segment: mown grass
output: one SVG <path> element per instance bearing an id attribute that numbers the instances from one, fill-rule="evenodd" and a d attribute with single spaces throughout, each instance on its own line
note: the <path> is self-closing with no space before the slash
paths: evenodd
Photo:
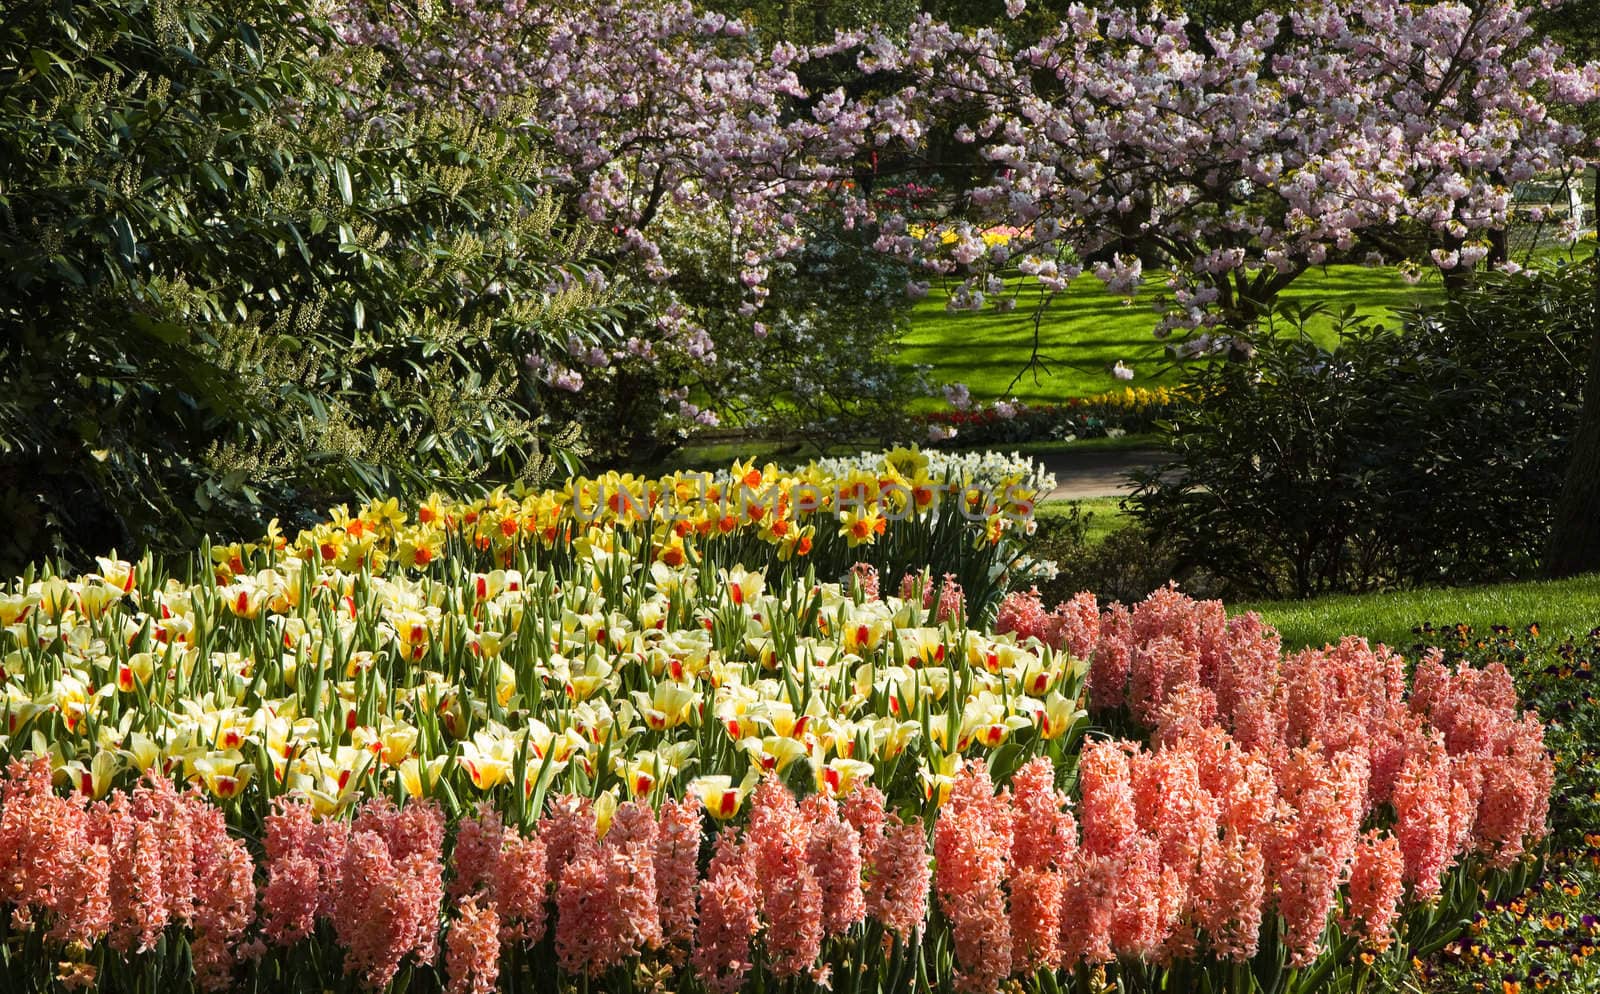
<path id="1" fill-rule="evenodd" d="M 1586 632 L 1600 624 L 1600 573 L 1562 581 L 1531 581 L 1472 587 L 1426 589 L 1366 595 L 1338 595 L 1303 601 L 1279 601 L 1229 604 L 1230 612 L 1256 611 L 1282 633 L 1285 648 L 1321 646 L 1348 634 L 1363 635 L 1372 641 L 1407 650 L 1419 640 L 1412 630 L 1425 622 L 1438 627 L 1464 623 L 1486 636 L 1494 624 L 1518 627 L 1534 624 L 1553 634 Z"/>
<path id="2" fill-rule="evenodd" d="M 1041 352 L 1051 360 L 1047 371 L 1036 378 L 1031 372 L 1013 386 L 1013 380 L 1026 366 L 1033 347 L 1035 290 L 1024 289 L 1016 310 L 1004 315 L 989 309 L 979 313 L 949 313 L 945 288 L 936 287 L 914 308 L 910 331 L 900 345 L 901 362 L 930 365 L 935 383 L 963 382 L 980 402 L 1012 397 L 1031 403 L 1058 402 L 1068 397 L 1090 395 L 1128 385 L 1110 375 L 1113 364 L 1121 359 L 1135 368 L 1135 386 L 1177 382 L 1178 372 L 1151 333 L 1157 318 L 1149 302 L 1165 289 L 1162 274 L 1151 275 L 1142 294 L 1130 304 L 1105 292 L 1093 278 L 1085 278 L 1046 308 L 1040 330 Z M 1405 283 L 1395 269 L 1335 266 L 1306 273 L 1284 295 L 1284 299 L 1306 305 L 1321 302 L 1335 313 L 1350 305 L 1363 318 L 1389 319 L 1395 311 L 1438 299 L 1441 289 L 1436 274 L 1415 286 Z M 1311 333 L 1331 343 L 1331 318 L 1314 321 Z"/>
<path id="3" fill-rule="evenodd" d="M 1122 507 L 1122 497 L 1101 497 L 1072 500 L 1061 500 L 1041 502 L 1036 510 L 1036 514 L 1042 526 L 1053 520 L 1067 517 L 1075 506 L 1087 518 L 1084 540 L 1087 545 L 1097 544 L 1112 532 L 1126 524 L 1129 517 Z"/>

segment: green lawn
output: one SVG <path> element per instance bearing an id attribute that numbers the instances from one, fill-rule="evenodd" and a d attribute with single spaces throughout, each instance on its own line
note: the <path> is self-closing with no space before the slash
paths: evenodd
<path id="1" fill-rule="evenodd" d="M 1327 644 L 1345 634 L 1365 635 L 1371 641 L 1407 649 L 1417 641 L 1411 629 L 1427 621 L 1438 627 L 1465 623 L 1487 636 L 1492 625 L 1503 624 L 1518 628 L 1536 622 L 1547 634 L 1584 633 L 1600 624 L 1600 573 L 1563 581 L 1534 581 L 1477 587 L 1428 589 L 1383 594 L 1330 596 L 1311 600 L 1229 604 L 1230 613 L 1256 610 L 1282 633 L 1286 649 Z"/>
<path id="2" fill-rule="evenodd" d="M 1126 523 L 1127 516 L 1121 505 L 1122 497 L 1103 497 L 1073 500 L 1042 501 L 1035 512 L 1042 523 L 1057 517 L 1065 517 L 1075 505 L 1089 518 L 1085 533 L 1085 542 L 1091 546 L 1101 541 L 1112 532 Z"/>
<path id="3" fill-rule="evenodd" d="M 903 341 L 900 356 L 904 363 L 931 365 L 935 383 L 964 382 L 976 400 L 985 401 L 1011 396 L 1032 403 L 1045 403 L 1129 386 L 1111 376 L 1110 369 L 1118 359 L 1133 365 L 1136 375 L 1131 386 L 1176 383 L 1173 365 L 1163 357 L 1163 344 L 1151 335 L 1157 319 L 1149 301 L 1166 288 L 1159 273 L 1147 279 L 1145 292 L 1130 305 L 1104 291 L 1093 277 L 1085 277 L 1046 310 L 1041 331 L 1041 352 L 1053 361 L 1036 383 L 1031 372 L 1013 388 L 1010 382 L 1023 370 L 1032 351 L 1034 314 L 1026 288 L 1014 312 L 949 313 L 945 307 L 947 293 L 937 286 L 913 310 L 911 330 Z M 1323 302 L 1336 312 L 1349 304 L 1363 317 L 1387 318 L 1396 310 L 1438 298 L 1440 285 L 1436 274 L 1417 286 L 1407 285 L 1393 268 L 1373 269 L 1356 266 L 1337 266 L 1305 273 L 1285 294 L 1285 299 L 1305 303 Z M 1328 321 L 1316 325 L 1331 337 Z"/>

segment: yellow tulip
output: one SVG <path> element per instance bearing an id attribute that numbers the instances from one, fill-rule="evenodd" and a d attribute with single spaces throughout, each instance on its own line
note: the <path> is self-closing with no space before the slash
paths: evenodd
<path id="1" fill-rule="evenodd" d="M 253 771 L 253 766 L 243 761 L 242 755 L 235 751 L 209 754 L 195 760 L 192 767 L 212 795 L 221 799 L 229 799 L 238 796 L 248 782 Z"/>
<path id="2" fill-rule="evenodd" d="M 734 786 L 731 777 L 724 775 L 698 777 L 688 784 L 687 793 L 701 801 L 708 813 L 718 820 L 725 821 L 734 817 L 751 789 L 749 784 Z"/>

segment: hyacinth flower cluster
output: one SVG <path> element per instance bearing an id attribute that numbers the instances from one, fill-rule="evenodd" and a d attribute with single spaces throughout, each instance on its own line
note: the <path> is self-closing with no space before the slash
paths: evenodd
<path id="1" fill-rule="evenodd" d="M 381 991 L 394 985 L 465 993 L 588 985 L 628 990 L 670 980 L 672 990 L 739 991 L 754 981 L 822 986 L 867 977 L 872 989 L 1000 990 L 1010 979 L 1042 986 L 1115 972 L 1124 989 L 1215 978 L 1214 990 L 1316 989 L 1292 983 L 1258 986 L 1245 967 L 1276 943 L 1298 968 L 1393 946 L 1405 899 L 1421 897 L 1408 850 L 1394 832 L 1362 827 L 1366 769 L 1352 757 L 1299 748 L 1277 770 L 1215 726 L 1191 725 L 1149 749 L 1128 741 L 1097 740 L 1081 756 L 1077 801 L 1060 789 L 1052 760 L 1035 757 L 998 788 L 982 761 L 963 764 L 945 801 L 921 818 L 895 810 L 883 792 L 862 780 L 838 800 L 821 791 L 799 797 L 771 773 L 760 780 L 741 823 L 717 824 L 694 799 L 600 805 L 581 795 L 553 796 L 542 818 L 519 828 L 485 805 L 459 819 L 451 834 L 437 804 L 371 798 L 347 818 L 323 818 L 301 798 L 280 798 L 265 825 L 260 853 L 226 834 L 220 813 L 195 788 L 181 793 L 158 777 L 102 802 L 53 792 L 47 759 L 12 766 L 5 779 L 0 826 L 9 934 L 63 945 L 56 978 L 62 985 L 134 990 L 153 950 L 186 946 L 199 990 L 265 985 Z M 1326 934 L 1348 935 L 1337 952 L 1320 947 Z"/>
<path id="2" fill-rule="evenodd" d="M 925 927 L 931 876 L 924 826 L 886 811 L 882 793 L 863 784 L 839 802 L 815 792 L 800 801 L 771 774 L 755 789 L 748 824 L 712 831 L 699 801 L 628 802 L 607 811 L 583 796 L 554 796 L 545 816 L 522 831 L 482 805 L 449 831 L 439 806 L 371 798 L 346 819 L 323 819 L 303 799 L 280 798 L 256 848 L 228 835 L 219 811 L 196 789 L 180 791 L 158 776 L 100 802 L 53 792 L 47 758 L 11 765 L 3 779 L 0 868 L 7 940 L 41 940 L 64 951 L 50 978 L 67 989 L 137 989 L 171 947 L 188 951 L 199 990 L 246 988 L 388 990 L 396 986 L 477 994 L 504 989 L 555 989 L 573 979 L 628 985 L 642 972 L 673 976 L 700 990 L 735 992 L 758 967 L 778 979 L 800 977 L 826 983 L 831 963 L 858 965 L 887 946 L 903 946 Z"/>

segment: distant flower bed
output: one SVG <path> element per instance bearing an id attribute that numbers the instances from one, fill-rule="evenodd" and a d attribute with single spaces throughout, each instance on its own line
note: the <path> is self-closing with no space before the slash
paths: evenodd
<path id="1" fill-rule="evenodd" d="M 955 453 L 936 450 L 920 452 L 913 448 L 890 451 L 887 456 L 880 452 L 864 452 L 855 456 L 818 459 L 815 467 L 826 473 L 839 476 L 878 466 L 887 458 L 891 462 L 920 458 L 926 462 L 923 471 L 932 480 L 952 479 L 968 481 L 979 487 L 994 488 L 1018 481 L 1027 492 L 1043 495 L 1055 490 L 1057 479 L 1037 460 L 1028 456 L 991 451 Z"/>
<path id="2" fill-rule="evenodd" d="M 1054 404 L 1032 405 L 1017 401 L 998 401 L 985 405 L 971 405 L 963 388 L 946 390 L 953 409 L 924 415 L 930 442 L 966 445 L 1089 438 L 1148 433 L 1181 406 L 1193 402 L 1193 395 L 1180 388 L 1156 387 L 1131 387 Z"/>

